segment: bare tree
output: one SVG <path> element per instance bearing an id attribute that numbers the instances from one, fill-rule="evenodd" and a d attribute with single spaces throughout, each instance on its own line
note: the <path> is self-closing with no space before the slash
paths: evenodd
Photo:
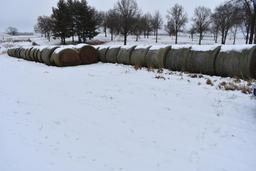
<path id="1" fill-rule="evenodd" d="M 196 30 L 199 34 L 199 45 L 201 45 L 201 42 L 203 38 L 205 32 L 209 30 L 209 26 L 211 22 L 211 9 L 201 6 L 199 7 L 197 7 L 194 11 L 194 15 L 193 19 L 194 25 L 196 29 Z"/>
<path id="2" fill-rule="evenodd" d="M 144 31 L 144 36 L 145 38 L 149 38 L 150 33 L 153 31 L 152 21 L 153 19 L 152 15 L 150 13 L 146 13 L 142 18 L 142 19 L 141 23 L 142 22 L 144 26 L 143 33 Z"/>
<path id="3" fill-rule="evenodd" d="M 119 31 L 120 18 L 119 14 L 114 10 L 112 9 L 108 11 L 106 17 L 106 26 L 109 30 L 111 35 L 111 40 L 112 42 L 114 38 L 114 34 L 117 34 Z"/>
<path id="4" fill-rule="evenodd" d="M 134 21 L 132 27 L 132 32 L 136 37 L 136 41 L 138 41 L 141 34 L 143 33 L 145 26 L 143 22 L 143 16 L 142 18 L 140 14 L 138 14 L 134 19 Z"/>
<path id="5" fill-rule="evenodd" d="M 51 33 L 53 29 L 53 22 L 51 17 L 45 16 L 39 16 L 37 20 L 37 26 L 36 24 L 37 31 L 44 35 L 46 39 L 47 38 L 50 42 Z"/>
<path id="6" fill-rule="evenodd" d="M 167 31 L 170 35 L 173 35 L 169 33 L 175 32 L 174 33 L 175 37 L 175 44 L 179 43 L 178 42 L 178 32 L 182 31 L 183 26 L 184 27 L 188 20 L 187 15 L 184 9 L 181 5 L 177 4 L 175 4 L 171 9 L 167 11 L 168 13 L 167 17 L 168 21 L 166 28 Z"/>
<path id="7" fill-rule="evenodd" d="M 228 33 L 233 26 L 234 24 L 235 17 L 237 12 L 237 8 L 235 8 L 233 4 L 229 3 L 228 3 L 221 5 L 216 8 L 214 14 L 212 16 L 214 24 L 219 26 L 220 31 L 222 38 L 221 43 L 224 44 L 226 43 L 226 40 Z"/>
<path id="8" fill-rule="evenodd" d="M 116 4 L 114 8 L 119 15 L 121 19 L 120 22 L 120 27 L 121 33 L 124 37 L 124 45 L 128 44 L 127 43 L 127 38 L 128 34 L 132 31 L 132 26 L 134 21 L 134 17 L 138 15 L 139 13 L 139 11 L 137 3 L 135 0 L 119 0 Z"/>
<path id="9" fill-rule="evenodd" d="M 188 32 L 190 35 L 192 41 L 194 41 L 194 34 L 196 33 L 196 29 L 194 25 L 192 25 L 192 26 L 189 30 Z"/>
<path id="10" fill-rule="evenodd" d="M 156 39 L 156 44 L 158 41 L 158 30 L 161 29 L 163 23 L 162 18 L 159 11 L 156 11 L 152 19 L 152 24 L 154 31 Z"/>
<path id="11" fill-rule="evenodd" d="M 6 33 L 14 36 L 15 35 L 18 33 L 18 29 L 14 27 L 9 26 L 11 27 L 9 27 L 6 29 Z"/>

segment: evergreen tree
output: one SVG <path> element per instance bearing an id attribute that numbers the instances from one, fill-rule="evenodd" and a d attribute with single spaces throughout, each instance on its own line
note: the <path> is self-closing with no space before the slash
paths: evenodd
<path id="1" fill-rule="evenodd" d="M 53 33 L 54 37 L 59 37 L 61 40 L 62 44 L 65 44 L 66 42 L 66 38 L 71 36 L 71 31 L 70 31 L 72 27 L 71 22 L 72 18 L 69 12 L 69 9 L 67 3 L 63 0 L 59 0 L 58 5 L 57 3 L 57 8 L 53 8 L 52 10 L 53 12 L 52 16 L 53 24 Z"/>

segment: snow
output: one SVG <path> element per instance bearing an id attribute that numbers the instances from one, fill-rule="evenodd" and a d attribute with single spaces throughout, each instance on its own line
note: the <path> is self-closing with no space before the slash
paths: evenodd
<path id="1" fill-rule="evenodd" d="M 80 43 L 82 44 L 75 45 L 75 48 L 79 49 L 85 46 L 88 46 L 88 44 Z"/>
<path id="2" fill-rule="evenodd" d="M 172 49 L 178 49 L 187 48 L 191 48 L 191 45 L 187 44 L 182 45 L 178 44 L 174 45 L 172 45 Z"/>
<path id="3" fill-rule="evenodd" d="M 136 49 L 146 49 L 151 47 L 151 45 L 139 45 L 134 48 Z"/>
<path id="4" fill-rule="evenodd" d="M 166 48 L 170 46 L 167 45 L 154 45 L 150 47 L 150 50 L 158 50 L 162 48 Z"/>
<path id="5" fill-rule="evenodd" d="M 191 50 L 196 51 L 204 51 L 202 52 L 206 51 L 210 51 L 214 50 L 218 47 L 220 46 L 218 45 L 192 45 L 192 46 Z"/>
<path id="6" fill-rule="evenodd" d="M 223 91 L 218 89 L 217 82 L 228 81 L 230 78 L 204 76 L 204 78 L 191 78 L 185 74 L 164 70 L 163 74 L 148 71 L 144 69 L 136 71 L 133 67 L 129 66 L 101 63 L 84 66 L 62 68 L 52 67 L 37 63 L 9 57 L 5 54 L 0 56 L 0 148 L 0 171 L 85 171 L 113 170 L 142 171 L 165 171 L 169 170 L 188 171 L 254 171 L 256 167 L 256 112 L 255 100 L 250 97 L 239 92 Z M 205 84 L 207 77 L 216 81 L 215 86 L 210 86 Z M 167 79 L 156 79 L 157 74 Z"/>
<path id="7" fill-rule="evenodd" d="M 241 45 L 222 45 L 221 48 L 221 52 L 225 52 L 234 51 L 240 52 L 244 50 L 250 49 L 256 46 L 254 45 L 243 44 Z"/>

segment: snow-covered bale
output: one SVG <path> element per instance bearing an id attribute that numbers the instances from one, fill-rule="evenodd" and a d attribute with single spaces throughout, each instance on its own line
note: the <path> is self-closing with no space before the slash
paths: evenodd
<path id="1" fill-rule="evenodd" d="M 21 58 L 28 60 L 26 57 L 25 52 L 26 49 L 24 48 L 20 48 L 20 50 L 19 54 Z"/>
<path id="2" fill-rule="evenodd" d="M 12 57 L 15 57 L 15 52 L 16 48 L 11 48 L 7 50 L 7 54 Z"/>
<path id="3" fill-rule="evenodd" d="M 70 48 L 57 48 L 53 53 L 51 57 L 54 62 L 55 65 L 60 67 L 71 66 L 76 66 L 81 64 L 81 61 L 79 57 L 78 51 L 74 49 Z"/>
<path id="4" fill-rule="evenodd" d="M 100 61 L 106 63 L 104 62 L 108 62 L 106 60 L 106 56 L 107 52 L 109 49 L 109 47 L 107 46 L 101 46 L 99 47 L 98 48 L 98 53 Z"/>
<path id="5" fill-rule="evenodd" d="M 188 58 L 190 54 L 191 47 L 189 46 L 180 46 L 174 45 L 176 46 L 172 46 L 172 48 L 168 53 L 166 57 L 166 68 L 175 71 L 185 71 L 186 67 L 186 63 Z"/>
<path id="6" fill-rule="evenodd" d="M 165 65 L 166 57 L 167 53 L 171 50 L 171 46 L 157 47 L 159 46 L 154 46 L 150 48 L 145 58 L 146 64 L 147 67 L 152 68 L 164 68 L 166 64 Z"/>
<path id="7" fill-rule="evenodd" d="M 30 60 L 35 61 L 34 57 L 37 50 L 37 46 L 36 48 L 35 46 L 30 50 L 28 58 L 29 56 Z"/>
<path id="8" fill-rule="evenodd" d="M 17 48 L 15 51 L 15 57 L 20 58 L 21 58 L 20 51 L 21 53 L 21 48 Z"/>
<path id="9" fill-rule="evenodd" d="M 131 57 L 131 64 L 138 67 L 145 67 L 146 65 L 146 63 L 145 58 L 151 46 L 137 46 L 133 51 Z"/>
<path id="10" fill-rule="evenodd" d="M 130 65 L 131 63 L 131 57 L 132 53 L 136 46 L 125 46 L 121 47 L 121 48 L 117 56 L 117 63 L 122 64 Z"/>
<path id="11" fill-rule="evenodd" d="M 30 55 L 30 53 L 33 48 L 34 47 L 28 47 L 25 52 L 25 56 L 31 60 Z"/>
<path id="12" fill-rule="evenodd" d="M 55 65 L 55 64 L 52 60 L 51 62 L 51 57 L 53 53 L 58 47 L 59 46 L 51 46 L 47 47 L 42 48 L 41 52 L 40 50 L 40 55 L 43 63 L 47 65 Z"/>
<path id="13" fill-rule="evenodd" d="M 111 47 L 110 47 L 106 54 L 106 62 L 111 63 L 117 63 L 117 56 L 120 50 L 120 46 L 114 47 L 115 46 Z"/>
<path id="14" fill-rule="evenodd" d="M 91 64 L 99 62 L 99 59 L 97 50 L 92 46 L 85 44 L 80 44 L 82 45 L 77 45 L 75 48 L 78 50 L 80 59 L 82 64 Z"/>
<path id="15" fill-rule="evenodd" d="M 254 45 L 240 46 L 227 45 L 223 45 L 219 54 L 216 59 L 215 67 L 217 75 L 222 76 L 238 77 L 243 78 L 256 78 L 256 46 Z"/>
<path id="16" fill-rule="evenodd" d="M 202 46 L 198 45 L 194 45 L 196 46 L 192 46 L 189 56 L 187 59 L 186 65 L 186 69 L 185 70 L 191 73 L 200 73 L 210 75 L 215 75 L 215 61 L 217 56 L 220 51 L 221 47 L 219 46 L 212 46 L 204 45 Z"/>

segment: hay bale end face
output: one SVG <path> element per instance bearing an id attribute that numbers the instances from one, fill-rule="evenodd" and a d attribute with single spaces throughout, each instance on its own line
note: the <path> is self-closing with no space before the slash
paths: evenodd
<path id="1" fill-rule="evenodd" d="M 137 66 L 140 67 L 145 67 L 146 65 L 146 63 L 145 58 L 151 46 L 143 47 L 139 46 L 137 47 L 132 51 L 131 60 L 131 65 Z"/>
<path id="2" fill-rule="evenodd" d="M 84 45 L 77 48 L 77 49 L 79 53 L 80 61 L 81 59 L 81 64 L 91 64 L 99 62 L 98 51 L 92 46 L 88 45 Z"/>
<path id="3" fill-rule="evenodd" d="M 131 65 L 131 57 L 133 50 L 137 47 L 135 46 L 130 46 L 132 47 L 126 46 L 128 47 L 121 47 L 121 48 L 117 56 L 117 63 L 121 64 L 130 65 Z"/>
<path id="4" fill-rule="evenodd" d="M 190 53 L 191 47 L 172 47 L 172 48 L 167 54 L 165 62 L 166 68 L 173 71 L 185 71 L 186 67 L 187 60 L 190 55 Z"/>
<path id="5" fill-rule="evenodd" d="M 191 73 L 198 73 L 210 75 L 215 75 L 215 62 L 218 54 L 221 48 L 220 46 L 206 46 L 208 45 L 203 46 L 203 48 L 202 50 L 202 46 L 198 46 L 198 45 L 196 46 L 192 46 L 189 57 L 187 59 L 186 66 L 185 70 Z"/>
<path id="6" fill-rule="evenodd" d="M 146 66 L 150 68 L 164 68 L 165 66 L 167 53 L 171 50 L 171 46 L 160 47 L 156 46 L 155 47 L 151 47 L 148 52 L 145 58 L 146 58 Z"/>
<path id="7" fill-rule="evenodd" d="M 109 49 L 109 47 L 105 47 L 103 46 L 102 48 L 102 46 L 98 48 L 98 52 L 99 58 L 101 62 L 106 63 L 107 62 L 106 57 L 107 52 Z"/>
<path id="8" fill-rule="evenodd" d="M 110 47 L 107 52 L 106 55 L 106 62 L 111 63 L 117 63 L 117 56 L 120 50 L 120 47 Z"/>
<path id="9" fill-rule="evenodd" d="M 40 56 L 42 60 L 43 63 L 50 66 L 51 65 L 55 65 L 54 61 L 51 61 L 51 57 L 53 53 L 58 47 L 59 46 L 50 46 L 52 47 L 47 47 L 43 48 L 40 52 Z"/>
<path id="10" fill-rule="evenodd" d="M 53 53 L 51 57 L 51 58 L 57 66 L 61 67 L 70 66 L 76 66 L 81 64 L 81 59 L 80 61 L 79 55 L 77 51 L 77 50 L 69 48 L 57 48 Z"/>
<path id="11" fill-rule="evenodd" d="M 256 78 L 256 46 L 254 45 L 247 45 L 243 47 L 240 48 L 242 49 L 232 49 L 232 46 L 227 45 L 223 45 L 219 54 L 216 59 L 215 66 L 216 74 L 220 76 L 238 77 L 243 79 L 252 78 Z"/>

